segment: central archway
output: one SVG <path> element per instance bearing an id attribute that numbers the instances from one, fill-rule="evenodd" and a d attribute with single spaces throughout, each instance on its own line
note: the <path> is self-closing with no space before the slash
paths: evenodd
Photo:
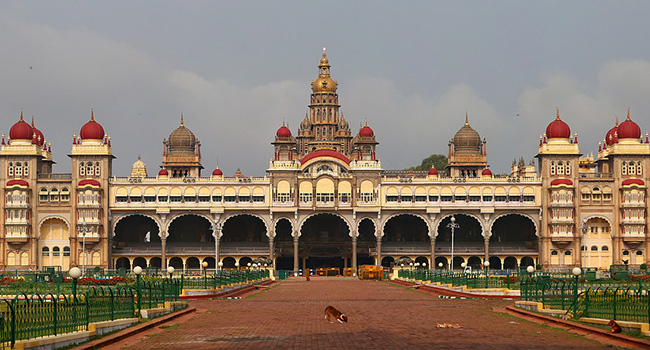
<path id="1" fill-rule="evenodd" d="M 343 272 L 342 269 L 346 267 L 350 267 L 352 254 L 350 230 L 347 222 L 341 217 L 334 214 L 324 213 L 311 216 L 305 220 L 300 229 L 299 250 L 300 266 L 304 269 L 328 268 L 339 269 L 339 274 Z"/>

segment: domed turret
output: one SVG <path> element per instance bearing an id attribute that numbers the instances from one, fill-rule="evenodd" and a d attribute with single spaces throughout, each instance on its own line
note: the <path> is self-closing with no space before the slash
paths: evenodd
<path id="1" fill-rule="evenodd" d="M 336 93 L 337 87 L 337 82 L 333 80 L 330 76 L 330 67 L 328 58 L 326 56 L 326 51 L 323 47 L 323 54 L 319 66 L 319 77 L 312 82 L 312 89 L 314 94 L 321 93 Z"/>
<path id="2" fill-rule="evenodd" d="M 305 117 L 300 124 L 300 128 L 305 131 L 311 130 L 312 124 L 309 119 L 307 115 Z"/>
<path id="3" fill-rule="evenodd" d="M 616 122 L 614 127 L 608 131 L 605 137 L 605 141 L 608 146 L 610 146 L 618 142 L 618 132 L 617 134 L 619 124 L 618 121 L 618 117 L 616 117 Z"/>
<path id="4" fill-rule="evenodd" d="M 276 135 L 278 137 L 286 138 L 291 136 L 291 132 L 289 128 L 286 127 L 284 122 L 283 121 L 283 125 L 277 130 Z"/>
<path id="5" fill-rule="evenodd" d="M 618 140 L 625 139 L 634 139 L 639 140 L 641 137 L 641 131 L 639 126 L 634 122 L 630 118 L 629 108 L 627 118 L 627 119 L 619 125 L 618 130 Z"/>
<path id="6" fill-rule="evenodd" d="M 27 140 L 31 141 L 33 138 L 33 128 L 29 124 L 24 121 L 23 116 L 22 110 L 19 121 L 12 126 L 9 133 L 10 140 Z"/>
<path id="7" fill-rule="evenodd" d="M 479 155 L 481 152 L 481 148 L 482 144 L 480 136 L 473 128 L 471 128 L 468 122 L 468 116 L 466 113 L 466 119 L 465 123 L 453 137 L 454 151 L 459 154 L 474 154 Z"/>
<path id="8" fill-rule="evenodd" d="M 169 175 L 169 172 L 165 169 L 164 168 L 160 170 L 158 174 L 159 177 L 165 176 L 165 177 Z"/>
<path id="9" fill-rule="evenodd" d="M 482 172 L 481 174 L 482 176 L 486 176 L 487 177 L 492 176 L 492 173 L 490 169 L 489 168 L 485 168 Z"/>
<path id="10" fill-rule="evenodd" d="M 42 132 L 36 128 L 34 123 L 34 119 L 32 116 L 32 121 L 31 125 L 33 130 L 33 136 L 32 143 L 37 145 L 42 148 L 45 141 L 45 138 Z"/>
<path id="11" fill-rule="evenodd" d="M 561 120 L 559 114 L 559 108 L 557 111 L 556 119 L 547 126 L 546 131 L 546 135 L 548 139 L 568 139 L 572 136 L 568 124 Z"/>
<path id="12" fill-rule="evenodd" d="M 181 114 L 181 122 L 180 126 L 171 133 L 168 140 L 169 150 L 171 152 L 177 151 L 194 153 L 195 149 L 196 142 L 196 138 L 194 134 L 188 129 L 184 126 L 183 117 Z"/>
<path id="13" fill-rule="evenodd" d="M 359 134 L 359 136 L 364 137 L 372 137 L 374 136 L 374 132 L 367 124 L 367 122 L 366 121 L 366 125 L 360 129 Z"/>
<path id="14" fill-rule="evenodd" d="M 82 140 L 101 140 L 104 138 L 105 134 L 103 127 L 98 123 L 94 119 L 94 111 L 91 110 L 91 117 L 90 121 L 83 125 L 80 131 L 80 136 Z"/>
<path id="15" fill-rule="evenodd" d="M 214 169 L 216 170 L 213 170 L 212 175 L 215 176 L 223 176 L 223 174 L 222 170 L 220 170 L 218 166 Z"/>
<path id="16" fill-rule="evenodd" d="M 141 160 L 141 156 L 139 155 L 137 160 L 134 163 L 132 167 L 131 173 L 131 177 L 133 178 L 138 177 L 147 177 L 148 175 L 147 176 L 146 164 Z"/>
<path id="17" fill-rule="evenodd" d="M 338 125 L 340 130 L 348 130 L 349 128 L 349 124 L 345 119 L 343 115 L 341 115 L 341 118 Z"/>
<path id="18" fill-rule="evenodd" d="M 428 171 L 428 175 L 431 176 L 438 176 L 438 170 L 433 167 Z"/>

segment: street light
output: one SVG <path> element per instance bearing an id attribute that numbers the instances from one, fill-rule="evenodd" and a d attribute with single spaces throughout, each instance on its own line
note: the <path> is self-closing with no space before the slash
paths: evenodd
<path id="1" fill-rule="evenodd" d="M 235 266 L 237 271 L 239 271 L 239 266 L 240 266 L 239 262 L 235 262 Z"/>
<path id="2" fill-rule="evenodd" d="M 587 219 L 583 219 L 582 225 L 578 228 L 582 231 L 582 237 L 583 257 L 583 262 L 582 266 L 585 267 L 587 262 L 587 258 L 586 256 L 587 252 L 586 245 L 586 234 L 588 230 Z"/>
<path id="3" fill-rule="evenodd" d="M 456 223 L 456 221 L 455 216 L 452 215 L 450 219 L 451 222 L 446 226 L 451 229 L 451 261 L 450 268 L 453 272 L 454 249 L 454 243 L 455 229 L 459 229 L 459 224 Z"/>
<path id="4" fill-rule="evenodd" d="M 574 308 L 576 307 L 578 296 L 578 281 L 580 274 L 581 276 L 582 271 L 579 267 L 575 267 L 572 269 L 572 273 L 574 276 L 573 294 L 573 298 L 574 302 L 573 301 Z"/>
<path id="5" fill-rule="evenodd" d="M 531 275 L 534 273 L 535 269 L 532 265 L 530 266 L 528 266 L 527 269 L 528 274 L 532 274 Z"/>
<path id="6" fill-rule="evenodd" d="M 82 221 L 82 225 L 78 228 L 80 234 L 82 234 L 82 248 L 83 254 L 82 271 L 82 275 L 86 276 L 85 275 L 86 254 L 85 242 L 86 234 L 91 231 L 90 230 L 85 219 Z"/>
<path id="7" fill-rule="evenodd" d="M 438 266 L 441 270 L 443 266 L 443 264 L 444 263 L 440 262 L 439 261 Z"/>
<path id="8" fill-rule="evenodd" d="M 141 295 L 140 280 L 140 276 L 143 271 L 143 269 L 139 266 L 137 266 L 133 268 L 133 272 L 136 276 L 137 286 L 137 299 L 138 315 L 140 318 L 141 312 Z"/>
<path id="9" fill-rule="evenodd" d="M 207 261 L 203 261 L 202 265 L 203 269 L 204 279 L 204 288 L 207 289 L 207 269 L 208 265 Z"/>
<path id="10" fill-rule="evenodd" d="M 68 271 L 68 275 L 73 279 L 73 283 L 72 294 L 74 296 L 73 301 L 75 297 L 76 299 L 76 290 L 77 282 L 78 278 L 82 275 L 82 271 L 77 267 L 73 267 Z"/>
<path id="11" fill-rule="evenodd" d="M 167 271 L 169 275 L 170 281 L 172 278 L 173 274 L 175 270 L 173 266 L 169 266 L 167 269 Z"/>

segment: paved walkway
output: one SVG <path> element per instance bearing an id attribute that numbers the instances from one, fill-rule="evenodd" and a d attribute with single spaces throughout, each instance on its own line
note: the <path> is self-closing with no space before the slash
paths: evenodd
<path id="1" fill-rule="evenodd" d="M 165 326 L 153 329 L 123 343 L 115 344 L 110 348 L 121 349 L 382 349 L 608 349 L 601 344 L 566 332 L 535 324 L 492 311 L 493 307 L 511 305 L 513 301 L 441 299 L 420 291 L 383 282 L 361 281 L 351 278 L 326 278 L 320 277 L 307 282 L 302 279 L 289 279 L 242 300 L 199 300 L 190 302 L 191 306 L 197 307 L 197 312 Z M 349 316 L 349 324 L 329 323 L 324 320 L 324 308 L 332 304 Z M 462 329 L 436 329 L 436 323 L 458 323 Z"/>

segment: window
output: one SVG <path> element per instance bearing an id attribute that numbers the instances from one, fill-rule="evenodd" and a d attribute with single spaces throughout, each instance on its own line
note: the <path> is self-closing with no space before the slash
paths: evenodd
<path id="1" fill-rule="evenodd" d="M 170 202 L 176 203 L 180 203 L 182 198 L 181 196 L 170 196 L 169 198 Z"/>
<path id="2" fill-rule="evenodd" d="M 318 193 L 317 192 L 316 197 L 317 202 L 333 202 L 334 200 L 334 194 L 332 193 Z"/>
<path id="3" fill-rule="evenodd" d="M 144 198 L 145 203 L 152 203 L 156 201 L 156 196 L 154 195 L 145 195 Z"/>
<path id="4" fill-rule="evenodd" d="M 429 195 L 429 202 L 437 202 L 438 200 L 438 196 L 436 195 Z"/>
<path id="5" fill-rule="evenodd" d="M 59 257 L 60 255 L 60 248 L 58 247 L 53 247 L 52 252 L 52 256 L 55 257 Z"/>
<path id="6" fill-rule="evenodd" d="M 636 167 L 634 162 L 630 162 L 628 168 L 628 174 L 631 175 L 635 175 L 636 173 Z"/>
<path id="7" fill-rule="evenodd" d="M 96 162 L 95 167 L 95 176 L 100 176 L 101 172 L 100 173 L 101 167 L 99 162 Z"/>
<path id="8" fill-rule="evenodd" d="M 513 196 L 508 196 L 508 201 L 511 202 L 521 202 L 521 196 L 517 195 Z"/>
<path id="9" fill-rule="evenodd" d="M 312 202 L 313 195 L 311 194 L 313 193 L 301 193 L 300 192 L 299 197 L 300 202 L 306 203 L 308 202 Z"/>
<path id="10" fill-rule="evenodd" d="M 126 196 L 116 196 L 115 199 L 116 202 L 119 203 L 126 203 L 128 201 L 128 197 Z"/>
<path id="11" fill-rule="evenodd" d="M 142 196 L 129 196 L 129 201 L 132 203 L 138 203 L 142 202 Z"/>
<path id="12" fill-rule="evenodd" d="M 641 170 L 643 170 L 641 162 L 638 162 L 637 165 L 637 174 L 638 176 L 642 176 L 643 175 L 643 171 Z"/>
<path id="13" fill-rule="evenodd" d="M 28 163 L 25 163 L 24 166 L 23 173 L 25 177 L 28 177 L 29 175 L 29 167 Z"/>
<path id="14" fill-rule="evenodd" d="M 415 202 L 426 202 L 426 196 L 424 195 L 416 195 L 415 198 Z"/>
<path id="15" fill-rule="evenodd" d="M 398 200 L 398 196 L 396 195 L 387 195 L 386 198 L 386 202 L 397 202 Z"/>
<path id="16" fill-rule="evenodd" d="M 43 247 L 42 250 L 42 256 L 45 257 L 49 257 L 49 248 L 47 247 Z"/>
<path id="17" fill-rule="evenodd" d="M 608 251 L 609 250 L 608 246 L 602 246 L 601 249 L 603 251 Z"/>
<path id="18" fill-rule="evenodd" d="M 42 201 L 47 201 L 48 199 L 48 192 L 47 188 L 44 188 L 44 187 L 40 189 L 39 194 L 39 200 Z"/>
<path id="19" fill-rule="evenodd" d="M 209 202 L 210 200 L 210 196 L 198 196 L 198 201 L 202 203 Z"/>
<path id="20" fill-rule="evenodd" d="M 524 195 L 523 197 L 523 201 L 526 202 L 534 202 L 535 200 L 535 196 L 533 195 Z"/>
<path id="21" fill-rule="evenodd" d="M 15 176 L 17 177 L 21 177 L 22 175 L 22 166 L 20 162 L 17 162 L 15 168 Z"/>
<path id="22" fill-rule="evenodd" d="M 627 250 L 624 250 L 623 252 L 623 256 L 629 256 L 630 254 L 631 253 Z"/>
<path id="23" fill-rule="evenodd" d="M 85 176 L 85 166 L 83 162 L 81 162 L 79 166 L 79 174 L 81 177 Z"/>
<path id="24" fill-rule="evenodd" d="M 570 163 L 567 162 L 565 170 L 565 173 L 567 176 L 571 174 L 571 168 Z"/>
<path id="25" fill-rule="evenodd" d="M 484 195 L 483 198 L 483 202 L 492 202 L 493 198 L 493 196 L 489 195 Z"/>
<path id="26" fill-rule="evenodd" d="M 627 164 L 628 163 L 624 162 L 622 164 L 622 175 L 627 175 Z"/>
<path id="27" fill-rule="evenodd" d="M 9 162 L 8 169 L 8 175 L 9 177 L 13 177 L 14 171 L 13 163 L 11 162 Z"/>
<path id="28" fill-rule="evenodd" d="M 58 201 L 58 197 L 59 193 L 58 189 L 54 188 L 50 191 L 50 201 Z"/>
<path id="29" fill-rule="evenodd" d="M 183 196 L 183 201 L 187 203 L 192 203 L 196 202 L 197 198 L 196 196 Z"/>
<path id="30" fill-rule="evenodd" d="M 265 196 L 263 195 L 253 195 L 252 197 L 252 201 L 256 203 L 263 202 L 264 202 L 265 198 Z"/>
<path id="31" fill-rule="evenodd" d="M 400 195 L 400 201 L 403 202 L 412 202 L 413 200 L 413 196 L 402 195 L 401 197 Z"/>
<path id="32" fill-rule="evenodd" d="M 557 174 L 560 175 L 564 175 L 564 167 L 563 162 L 559 162 L 557 166 Z"/>
<path id="33" fill-rule="evenodd" d="M 224 202 L 227 202 L 232 203 L 236 202 L 237 197 L 234 195 L 228 195 L 224 196 Z"/>
<path id="34" fill-rule="evenodd" d="M 494 196 L 495 201 L 498 202 L 506 202 L 506 196 L 500 195 L 496 195 L 498 196 Z"/>
<path id="35" fill-rule="evenodd" d="M 222 196 L 220 195 L 213 195 L 212 198 L 212 202 L 216 202 L 217 203 L 222 201 Z"/>
<path id="36" fill-rule="evenodd" d="M 361 197 L 360 200 L 364 202 L 369 202 L 374 201 L 374 194 L 372 193 L 361 193 L 360 196 Z"/>
<path id="37" fill-rule="evenodd" d="M 558 251 L 554 250 L 551 252 L 552 257 L 553 256 L 557 256 L 558 255 Z"/>
<path id="38" fill-rule="evenodd" d="M 350 202 L 351 198 L 351 197 L 350 193 L 339 193 L 339 202 L 346 203 Z"/>
<path id="39" fill-rule="evenodd" d="M 565 256 L 571 256 L 572 255 L 571 251 L 565 251 Z"/>
<path id="40" fill-rule="evenodd" d="M 440 201 L 443 202 L 451 202 L 452 200 L 452 196 L 450 195 L 441 195 L 440 197 Z"/>
<path id="41" fill-rule="evenodd" d="M 168 202 L 168 196 L 164 195 L 160 195 L 162 196 L 158 196 L 158 202 Z"/>
<path id="42" fill-rule="evenodd" d="M 553 176 L 556 174 L 556 167 L 555 162 L 551 162 L 550 169 L 550 175 Z"/>
<path id="43" fill-rule="evenodd" d="M 93 176 L 94 172 L 94 168 L 92 163 L 88 161 L 86 171 L 86 175 L 90 177 L 91 176 Z"/>
<path id="44" fill-rule="evenodd" d="M 69 257 L 70 255 L 70 248 L 68 247 L 64 247 L 63 252 L 63 256 L 65 257 Z"/>

